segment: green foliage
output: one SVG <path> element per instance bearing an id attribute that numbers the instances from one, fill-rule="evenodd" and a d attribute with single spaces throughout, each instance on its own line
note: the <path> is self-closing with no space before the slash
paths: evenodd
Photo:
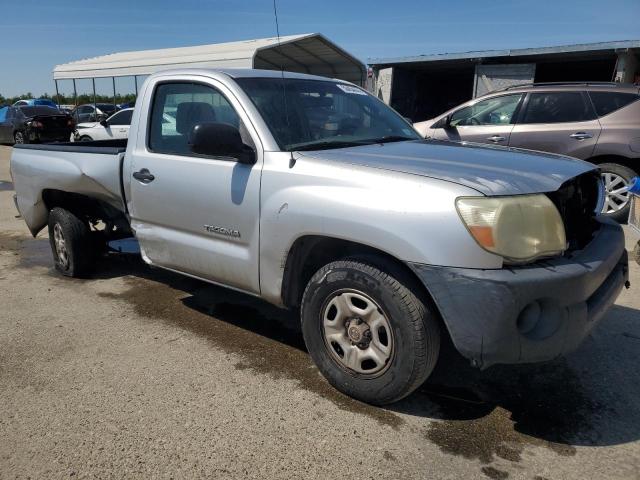
<path id="1" fill-rule="evenodd" d="M 69 105 L 89 103 L 94 103 L 93 94 L 81 94 L 77 96 L 77 103 L 73 95 L 65 95 L 61 94 L 57 96 L 54 94 L 52 95 L 46 92 L 38 96 L 34 96 L 30 91 L 26 93 L 18 96 L 6 97 L 0 94 L 0 106 L 5 105 L 10 105 L 19 100 L 34 98 L 44 98 L 52 100 L 60 105 Z M 134 102 L 136 98 L 136 94 L 130 93 L 132 94 L 117 94 L 115 99 L 117 104 L 132 102 Z M 113 96 L 103 95 L 98 94 L 95 99 L 96 103 L 113 103 Z"/>

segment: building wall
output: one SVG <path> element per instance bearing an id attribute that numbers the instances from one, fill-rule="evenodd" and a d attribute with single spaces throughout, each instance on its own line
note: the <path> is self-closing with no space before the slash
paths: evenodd
<path id="1" fill-rule="evenodd" d="M 500 80 L 492 83 L 495 88 L 500 88 L 508 84 L 530 82 L 603 82 L 618 81 L 629 82 L 640 81 L 640 49 L 631 49 L 623 51 L 585 52 L 523 57 L 497 57 L 486 59 L 464 59 L 452 61 L 411 62 L 380 68 L 373 66 L 374 91 L 376 95 L 406 117 L 410 118 L 415 122 L 430 119 L 478 95 L 484 94 L 488 91 L 481 75 L 499 66 L 506 70 L 513 69 L 513 75 L 503 74 Z M 476 66 L 480 75 L 476 77 Z M 532 77 L 531 70 L 536 73 Z"/>

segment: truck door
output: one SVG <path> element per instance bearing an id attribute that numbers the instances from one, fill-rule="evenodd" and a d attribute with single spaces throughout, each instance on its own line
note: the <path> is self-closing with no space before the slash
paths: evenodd
<path id="1" fill-rule="evenodd" d="M 151 92 L 153 98 L 140 104 L 149 106 L 140 116 L 135 145 L 131 154 L 129 207 L 132 226 L 140 243 L 143 257 L 149 263 L 255 293 L 259 293 L 259 207 L 262 154 L 259 139 L 240 103 L 224 85 L 216 81 L 158 81 L 147 87 L 146 92 Z M 188 143 L 189 135 L 194 125 L 208 122 L 223 122 L 239 128 L 246 143 L 254 143 L 258 161 L 252 165 L 238 163 L 234 158 L 219 156 L 206 157 L 192 153 Z"/>
<path id="2" fill-rule="evenodd" d="M 441 128 L 434 129 L 433 138 L 444 140 L 459 141 L 466 141 L 507 146 L 517 111 L 522 100 L 523 94 L 515 93 L 486 98 L 461 108 L 450 115 L 448 124 Z"/>

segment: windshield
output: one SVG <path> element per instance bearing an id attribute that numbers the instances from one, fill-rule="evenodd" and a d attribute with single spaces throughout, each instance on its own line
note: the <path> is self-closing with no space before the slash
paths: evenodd
<path id="1" fill-rule="evenodd" d="M 285 151 L 304 150 L 314 150 L 406 140 L 420 140 L 419 136 L 403 118 L 377 99 L 359 88 L 352 85 L 330 81 L 272 78 L 237 78 L 237 82 L 250 98 L 264 119 L 280 148 Z"/>

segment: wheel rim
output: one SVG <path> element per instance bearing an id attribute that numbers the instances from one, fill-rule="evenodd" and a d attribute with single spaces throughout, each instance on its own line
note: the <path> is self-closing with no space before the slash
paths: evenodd
<path id="1" fill-rule="evenodd" d="M 18 144 L 22 144 L 24 143 L 24 139 L 22 134 L 21 132 L 17 132 L 15 135 L 15 143 Z"/>
<path id="2" fill-rule="evenodd" d="M 54 244 L 58 261 L 61 266 L 65 269 L 69 266 L 69 260 L 64 237 L 61 226 L 57 222 L 54 227 Z"/>
<path id="3" fill-rule="evenodd" d="M 325 345 L 334 361 L 344 368 L 361 375 L 374 376 L 379 376 L 388 368 L 393 354 L 394 344 L 392 330 L 387 316 L 372 298 L 362 292 L 354 290 L 336 292 L 330 296 L 322 310 L 322 322 Z"/>
<path id="4" fill-rule="evenodd" d="M 625 208 L 628 204 L 630 199 L 630 195 L 628 191 L 629 183 L 625 178 L 612 172 L 603 172 L 602 177 L 606 193 L 605 200 L 602 212 L 609 214 L 617 212 Z"/>

